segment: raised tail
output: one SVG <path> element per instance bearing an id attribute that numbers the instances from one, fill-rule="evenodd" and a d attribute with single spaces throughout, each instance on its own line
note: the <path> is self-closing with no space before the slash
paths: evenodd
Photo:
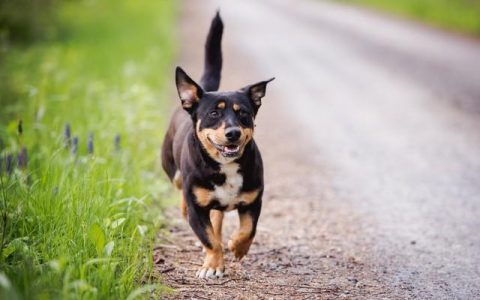
<path id="1" fill-rule="evenodd" d="M 222 56 L 221 43 L 223 31 L 223 23 L 220 16 L 218 10 L 215 16 L 212 21 L 207 38 L 205 46 L 205 53 L 204 70 L 200 82 L 200 84 L 205 91 L 214 91 L 218 90 L 220 83 L 222 63 Z"/>

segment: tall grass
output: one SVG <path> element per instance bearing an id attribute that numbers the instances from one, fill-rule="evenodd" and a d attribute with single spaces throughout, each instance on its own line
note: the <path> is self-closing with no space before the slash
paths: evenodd
<path id="1" fill-rule="evenodd" d="M 158 279 L 151 280 L 152 246 L 156 230 L 162 224 L 161 203 L 166 188 L 159 178 L 155 168 L 166 117 L 164 111 L 172 67 L 175 5 L 174 1 L 114 0 L 108 1 L 66 1 L 57 7 L 61 35 L 56 40 L 35 44 L 30 47 L 12 46 L 5 50 L 0 63 L 0 299 L 121 299 L 148 296 L 155 290 L 161 289 Z"/>
<path id="2" fill-rule="evenodd" d="M 393 1 L 387 0 L 337 0 L 340 1 L 365 5 L 399 14 L 403 16 L 412 18 L 432 24 L 443 28 L 480 35 L 480 1 L 476 0 L 397 0 Z"/>

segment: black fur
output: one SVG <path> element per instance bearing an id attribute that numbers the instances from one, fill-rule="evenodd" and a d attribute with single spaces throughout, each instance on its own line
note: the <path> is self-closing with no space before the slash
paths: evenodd
<path id="1" fill-rule="evenodd" d="M 176 84 L 183 108 L 176 109 L 171 121 L 162 146 L 162 165 L 169 178 L 173 181 L 178 171 L 181 175 L 182 189 L 188 211 L 188 219 L 192 228 L 205 247 L 212 248 L 212 243 L 207 234 L 207 228 L 211 228 L 209 213 L 211 209 L 224 210 L 228 208 L 237 209 L 240 215 L 247 214 L 252 218 L 253 228 L 249 236 L 253 238 L 260 213 L 263 190 L 263 164 L 259 149 L 253 139 L 254 119 L 261 104 L 261 99 L 265 94 L 266 85 L 273 79 L 257 83 L 232 92 L 216 92 L 219 86 L 222 63 L 221 41 L 223 30 L 223 24 L 218 12 L 212 21 L 205 47 L 205 69 L 199 86 L 181 68 L 177 67 L 176 72 Z M 237 194 L 240 195 L 244 192 L 258 191 L 256 198 L 248 203 L 240 201 L 233 207 L 222 205 L 220 199 L 212 199 L 206 204 L 201 205 L 194 192 L 195 188 L 201 188 L 213 192 L 215 188 L 223 186 L 226 180 L 226 176 L 221 170 L 222 165 L 232 163 L 239 166 L 237 173 L 244 177 Z M 210 130 L 221 136 L 229 128 L 238 128 L 242 133 L 245 144 L 226 141 L 218 144 L 201 138 L 200 133 Z M 207 149 L 217 149 L 219 155 L 215 156 Z M 241 150 L 235 152 L 236 147 Z"/>
<path id="2" fill-rule="evenodd" d="M 206 40 L 205 49 L 205 54 L 204 71 L 200 83 L 205 91 L 214 91 L 218 90 L 220 84 L 222 64 L 222 60 L 221 41 L 223 33 L 223 23 L 220 17 L 219 11 L 216 15 L 212 21 L 209 33 Z"/>

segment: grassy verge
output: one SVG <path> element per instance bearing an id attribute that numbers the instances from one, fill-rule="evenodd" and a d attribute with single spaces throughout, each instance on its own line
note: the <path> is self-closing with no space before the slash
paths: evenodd
<path id="1" fill-rule="evenodd" d="M 121 299 L 148 296 L 162 287 L 151 281 L 151 251 L 156 229 L 162 223 L 159 199 L 165 194 L 165 186 L 159 180 L 155 169 L 165 122 L 166 84 L 171 82 L 173 47 L 174 1 L 114 0 L 108 1 L 63 1 L 57 8 L 59 23 L 59 38 L 30 46 L 11 46 L 3 49 L 0 63 L 0 299 Z"/>
<path id="2" fill-rule="evenodd" d="M 407 17 L 426 22 L 433 25 L 452 30 L 480 35 L 480 1 L 474 0 L 399 0 L 395 1 L 383 0 L 339 0 L 337 1 L 365 5 L 391 12 Z"/>

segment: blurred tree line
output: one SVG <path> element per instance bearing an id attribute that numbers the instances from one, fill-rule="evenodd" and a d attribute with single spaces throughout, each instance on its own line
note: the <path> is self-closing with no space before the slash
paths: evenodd
<path id="1" fill-rule="evenodd" d="M 16 85 L 14 73 L 15 67 L 9 58 L 19 51 L 24 51 L 26 46 L 29 46 L 39 41 L 49 40 L 58 37 L 58 8 L 62 4 L 62 0 L 0 0 L 0 108 L 0 126 L 5 119 L 13 118 L 16 114 L 14 104 L 17 103 L 21 93 L 19 91 L 20 87 Z"/>
<path id="2" fill-rule="evenodd" d="M 59 5 L 59 0 L 0 0 L 0 43 L 4 46 L 13 43 L 29 43 L 51 37 L 55 34 L 56 11 L 54 6 Z"/>

